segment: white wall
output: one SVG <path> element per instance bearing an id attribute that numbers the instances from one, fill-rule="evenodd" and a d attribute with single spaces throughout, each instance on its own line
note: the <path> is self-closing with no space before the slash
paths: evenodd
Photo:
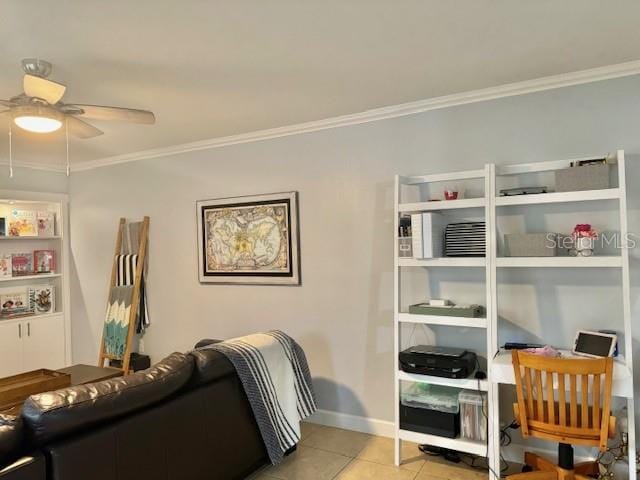
<path id="1" fill-rule="evenodd" d="M 0 189 L 55 193 L 68 193 L 68 178 L 64 173 L 19 167 L 14 167 L 14 174 L 13 178 L 9 178 L 9 168 L 5 165 L 0 165 Z M 4 154 L 0 159 L 4 160 Z"/>
<path id="2" fill-rule="evenodd" d="M 640 179 L 640 96 L 640 77 L 632 77 L 458 107 L 379 122 L 96 169 L 73 174 L 70 182 L 73 277 L 72 286 L 73 349 L 75 362 L 96 362 L 118 217 L 151 216 L 149 297 L 153 325 L 145 338 L 146 349 L 156 360 L 172 351 L 189 349 L 201 337 L 225 338 L 277 327 L 292 334 L 306 349 L 322 409 L 386 420 L 392 420 L 392 334 L 393 176 L 478 168 L 488 161 L 500 164 L 575 157 L 622 148 L 628 152 L 630 191 L 636 190 Z M 200 285 L 197 280 L 195 201 L 203 199 L 285 191 L 300 191 L 302 268 L 302 287 Z M 568 344 L 578 326 L 621 327 L 619 301 L 615 296 L 615 274 L 608 272 L 577 273 L 546 271 L 529 274 L 524 281 L 506 276 L 508 290 L 534 296 L 523 310 L 519 293 L 503 305 L 513 340 L 545 336 L 558 345 Z M 455 272 L 442 275 L 444 295 L 452 285 L 470 283 L 473 274 Z M 634 314 L 638 319 L 638 252 L 634 252 Z M 633 196 L 630 229 L 640 232 L 637 197 Z M 460 334 L 444 336 L 446 343 L 459 343 Z M 552 295 L 553 304 L 542 302 L 541 294 Z"/>

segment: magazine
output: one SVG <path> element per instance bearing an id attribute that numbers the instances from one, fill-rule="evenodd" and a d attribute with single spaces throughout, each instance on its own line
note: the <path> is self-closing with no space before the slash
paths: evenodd
<path id="1" fill-rule="evenodd" d="M 6 317 L 10 317 L 28 315 L 32 314 L 31 303 L 29 299 L 28 291 L 27 287 L 16 287 L 13 289 L 4 289 L 6 293 L 0 293 L 0 316 Z"/>
<path id="2" fill-rule="evenodd" d="M 40 314 L 53 313 L 55 310 L 55 289 L 53 285 L 44 285 L 40 286 L 33 286 L 29 288 L 30 309 L 36 314 Z"/>
<path id="3" fill-rule="evenodd" d="M 37 214 L 37 222 L 38 236 L 55 236 L 55 213 L 47 211 L 38 211 Z"/>
<path id="4" fill-rule="evenodd" d="M 38 274 L 43 273 L 55 273 L 55 250 L 36 250 L 33 252 L 34 258 L 34 272 Z"/>
<path id="5" fill-rule="evenodd" d="M 37 236 L 38 232 L 36 222 L 36 211 L 14 209 L 11 213 L 9 228 L 9 235 L 14 236 Z"/>
<path id="6" fill-rule="evenodd" d="M 29 275 L 33 274 L 33 253 L 22 253 L 18 254 L 12 254 L 12 272 L 13 276 L 18 276 Z"/>
<path id="7" fill-rule="evenodd" d="M 12 277 L 12 254 L 0 254 L 0 277 Z"/>

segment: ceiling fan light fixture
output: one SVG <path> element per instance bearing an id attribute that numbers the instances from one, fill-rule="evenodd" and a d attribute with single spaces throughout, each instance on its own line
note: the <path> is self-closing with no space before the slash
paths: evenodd
<path id="1" fill-rule="evenodd" d="M 43 106 L 27 105 L 29 106 L 21 106 L 13 109 L 14 123 L 19 127 L 24 130 L 35 133 L 50 133 L 59 130 L 63 124 L 63 115 L 53 109 Z"/>

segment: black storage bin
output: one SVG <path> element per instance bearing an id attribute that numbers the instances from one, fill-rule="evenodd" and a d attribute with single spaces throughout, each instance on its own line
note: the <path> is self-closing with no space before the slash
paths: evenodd
<path id="1" fill-rule="evenodd" d="M 400 405 L 400 429 L 407 430 L 449 438 L 458 438 L 460 431 L 460 419 L 459 396 L 460 389 L 431 384 L 411 383 L 402 389 Z"/>
<path id="2" fill-rule="evenodd" d="M 450 438 L 455 438 L 459 436 L 460 430 L 460 413 L 447 413 L 429 409 L 405 406 L 400 404 L 400 429 L 407 430 Z"/>

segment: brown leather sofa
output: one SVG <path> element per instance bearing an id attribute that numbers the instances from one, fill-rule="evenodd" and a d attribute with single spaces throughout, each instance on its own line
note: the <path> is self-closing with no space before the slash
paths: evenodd
<path id="1" fill-rule="evenodd" d="M 233 367 L 227 359 L 216 351 L 204 349 L 185 354 L 174 353 L 150 369 L 128 376 L 31 396 L 24 405 L 21 418 L 0 417 L 0 480 L 119 480 L 164 479 L 168 480 L 213 479 L 228 480 L 244 478 L 269 460 L 249 404 Z"/>

